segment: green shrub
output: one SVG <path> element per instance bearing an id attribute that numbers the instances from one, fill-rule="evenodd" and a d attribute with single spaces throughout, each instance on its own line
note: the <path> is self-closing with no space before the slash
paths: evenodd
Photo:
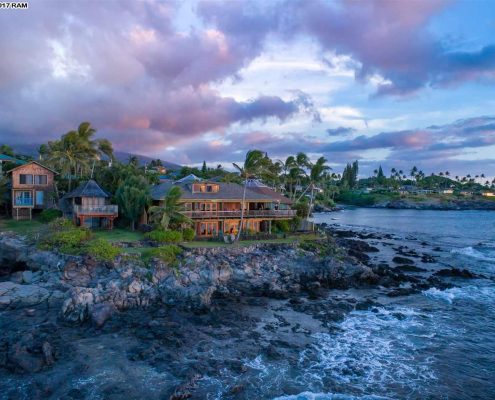
<path id="1" fill-rule="evenodd" d="M 91 238 L 91 233 L 87 228 L 81 227 L 80 228 L 76 227 L 69 221 L 62 218 L 58 218 L 50 223 L 48 232 L 46 232 L 38 244 L 38 248 L 47 250 L 57 248 L 63 253 L 72 254 L 80 254 L 82 245 Z"/>
<path id="2" fill-rule="evenodd" d="M 145 234 L 145 237 L 151 240 L 162 243 L 178 243 L 183 241 L 182 233 L 177 231 L 165 230 L 154 230 Z"/>
<path id="3" fill-rule="evenodd" d="M 71 220 L 62 217 L 54 219 L 50 223 L 49 221 L 48 228 L 52 231 L 53 231 L 57 232 L 61 230 L 65 230 L 73 228 L 75 228 L 75 226 Z"/>
<path id="4" fill-rule="evenodd" d="M 96 239 L 90 241 L 86 243 L 84 247 L 84 251 L 98 260 L 103 261 L 111 261 L 121 253 L 119 248 L 113 245 L 108 241 L 104 239 Z"/>
<path id="5" fill-rule="evenodd" d="M 274 221 L 273 225 L 272 230 L 274 233 L 285 233 L 290 231 L 290 225 L 288 220 L 276 220 L 278 221 Z"/>
<path id="6" fill-rule="evenodd" d="M 39 217 L 39 221 L 43 223 L 48 223 L 57 219 L 61 217 L 63 213 L 59 210 L 53 209 L 45 209 L 40 213 Z"/>
<path id="7" fill-rule="evenodd" d="M 168 264 L 172 267 L 176 267 L 178 264 L 177 256 L 182 253 L 182 249 L 177 246 L 173 245 L 166 245 L 168 246 L 163 246 L 155 248 L 151 248 L 147 249 L 142 253 L 142 257 L 145 262 L 149 262 L 151 259 L 156 258 Z"/>
<path id="8" fill-rule="evenodd" d="M 302 220 L 302 218 L 301 217 L 296 215 L 296 216 L 291 219 L 289 223 L 291 231 L 294 232 L 296 232 L 299 228 L 301 224 Z"/>
<path id="9" fill-rule="evenodd" d="M 186 241 L 192 241 L 195 237 L 195 233 L 194 229 L 190 228 L 185 228 L 182 232 L 183 239 Z"/>

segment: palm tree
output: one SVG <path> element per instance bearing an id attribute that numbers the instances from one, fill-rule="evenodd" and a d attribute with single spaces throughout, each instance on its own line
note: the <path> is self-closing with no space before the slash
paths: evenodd
<path id="1" fill-rule="evenodd" d="M 160 226 L 164 229 L 168 229 L 170 225 L 177 227 L 183 225 L 191 225 L 192 221 L 181 213 L 180 208 L 179 201 L 182 194 L 180 188 L 177 186 L 173 186 L 169 191 L 164 200 L 163 205 L 150 207 L 149 211 L 150 217 L 150 221 L 155 224 Z"/>
<path id="2" fill-rule="evenodd" d="M 310 182 L 307 189 L 310 188 L 311 189 L 310 204 L 308 209 L 308 213 L 307 217 L 310 217 L 313 204 L 314 197 L 314 193 L 315 185 L 321 181 L 327 171 L 330 170 L 330 167 L 326 165 L 327 160 L 323 157 L 320 157 L 315 164 L 310 164 L 310 169 L 309 180 Z M 299 199 L 304 195 L 305 191 Z"/>
<path id="3" fill-rule="evenodd" d="M 241 166 L 233 162 L 233 166 L 239 171 L 240 175 L 244 180 L 243 196 L 241 206 L 241 213 L 239 227 L 237 236 L 236 240 L 238 241 L 241 235 L 244 216 L 246 193 L 248 179 L 257 176 L 267 168 L 269 160 L 265 153 L 259 150 L 249 150 L 246 155 L 243 166 Z"/>

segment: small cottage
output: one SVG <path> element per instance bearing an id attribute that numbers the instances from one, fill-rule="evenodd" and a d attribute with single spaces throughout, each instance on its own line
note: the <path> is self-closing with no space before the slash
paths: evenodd
<path id="1" fill-rule="evenodd" d="M 12 215 L 16 220 L 23 219 L 32 219 L 33 212 L 39 211 L 48 208 L 56 207 L 56 193 L 54 181 L 54 176 L 58 173 L 36 161 L 31 161 L 10 170 L 12 191 Z"/>
<path id="2" fill-rule="evenodd" d="M 72 219 L 76 225 L 91 228 L 113 229 L 113 225 L 114 219 L 118 217 L 118 206 L 110 204 L 111 195 L 100 187 L 95 180 L 91 179 L 82 183 L 75 189 L 67 194 L 61 199 L 60 206 L 66 217 Z"/>

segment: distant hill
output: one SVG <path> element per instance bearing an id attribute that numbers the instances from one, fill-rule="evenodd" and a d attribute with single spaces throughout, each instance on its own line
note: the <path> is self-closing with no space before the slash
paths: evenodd
<path id="1" fill-rule="evenodd" d="M 16 153 L 27 155 L 35 158 L 38 157 L 38 150 L 41 144 L 19 144 L 17 145 L 12 145 L 12 147 Z M 138 158 L 141 165 L 148 164 L 155 159 L 150 157 L 138 154 L 133 154 L 126 152 L 115 151 L 115 157 L 121 162 L 127 162 L 131 156 L 135 156 Z M 174 170 L 178 170 L 183 166 L 167 161 L 161 160 L 163 165 L 168 169 Z"/>

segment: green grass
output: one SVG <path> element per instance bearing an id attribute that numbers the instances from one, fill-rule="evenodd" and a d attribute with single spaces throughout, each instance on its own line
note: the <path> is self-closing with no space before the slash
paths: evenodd
<path id="1" fill-rule="evenodd" d="M 126 229 L 114 228 L 113 230 L 109 230 L 93 231 L 93 237 L 99 239 L 105 239 L 111 242 L 129 242 L 138 241 L 144 239 L 144 235 L 138 231 L 131 231 Z"/>
<path id="2" fill-rule="evenodd" d="M 33 232 L 39 229 L 43 224 L 36 220 L 23 220 L 17 221 L 13 219 L 0 218 L 0 231 L 11 231 L 18 234 L 23 235 Z"/>
<path id="3" fill-rule="evenodd" d="M 249 246 L 255 244 L 265 243 L 282 244 L 287 244 L 304 241 L 320 239 L 321 237 L 315 234 L 307 233 L 309 234 L 297 235 L 289 235 L 285 238 L 274 239 L 258 240 L 244 240 L 232 244 L 218 241 L 219 242 L 194 241 L 182 243 L 183 246 L 187 248 L 204 248 L 227 247 L 244 247 Z"/>

